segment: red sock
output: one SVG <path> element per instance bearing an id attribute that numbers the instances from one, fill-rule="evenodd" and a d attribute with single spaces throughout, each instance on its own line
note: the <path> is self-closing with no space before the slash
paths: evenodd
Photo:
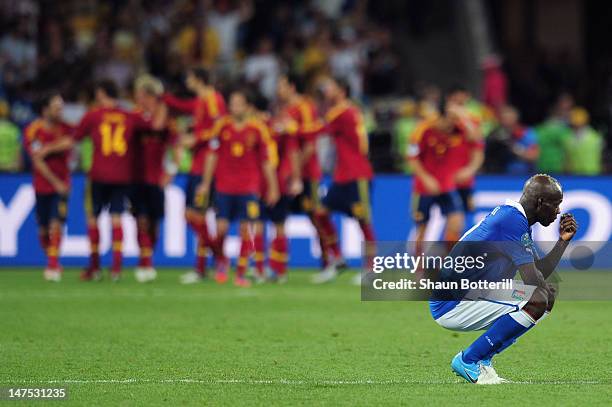
<path id="1" fill-rule="evenodd" d="M 279 276 L 285 274 L 288 260 L 288 244 L 286 236 L 277 236 L 272 242 L 271 246 L 270 255 L 270 266 L 272 270 L 276 272 Z"/>
<path id="2" fill-rule="evenodd" d="M 376 254 L 375 237 L 374 231 L 371 223 L 363 221 L 360 221 L 359 224 L 363 234 L 365 242 L 365 262 L 364 267 L 368 270 L 372 270 L 373 264 L 373 259 Z"/>
<path id="3" fill-rule="evenodd" d="M 47 248 L 48 264 L 48 269 L 59 269 L 60 266 L 59 261 L 59 250 L 61 242 L 61 227 L 51 227 L 49 231 L 49 243 Z"/>
<path id="4" fill-rule="evenodd" d="M 138 227 L 137 236 L 140 249 L 140 256 L 138 265 L 141 267 L 152 267 L 152 255 L 153 251 L 152 247 L 151 238 L 148 232 L 147 228 Z"/>
<path id="5" fill-rule="evenodd" d="M 239 257 L 237 261 L 236 273 L 238 278 L 244 277 L 249 262 L 249 258 L 252 251 L 252 247 L 253 245 L 251 240 L 248 236 L 246 237 L 242 237 Z"/>
<path id="6" fill-rule="evenodd" d="M 317 219 L 314 215 L 310 212 L 309 217 L 316 231 L 320 247 L 322 267 L 324 268 L 328 265 L 329 261 L 329 257 L 328 252 L 326 246 L 324 242 L 323 235 L 321 228 Z"/>
<path id="7" fill-rule="evenodd" d="M 447 254 L 451 250 L 460 237 L 459 234 L 452 232 L 446 232 L 445 237 L 446 246 Z"/>
<path id="8" fill-rule="evenodd" d="M 206 241 L 200 237 L 198 240 L 198 246 L 197 244 L 195 271 L 199 274 L 203 276 L 206 274 L 207 250 Z"/>
<path id="9" fill-rule="evenodd" d="M 112 226 L 112 263 L 111 270 L 114 272 L 120 272 L 122 267 L 122 251 L 123 231 L 121 226 Z"/>
<path id="10" fill-rule="evenodd" d="M 148 232 L 149 238 L 151 245 L 152 248 L 155 248 L 156 245 L 159 237 L 159 233 L 158 228 L 156 225 L 150 225 L 149 228 Z"/>
<path id="11" fill-rule="evenodd" d="M 335 259 L 340 259 L 341 255 L 338 243 L 338 239 L 335 227 L 331 220 L 330 216 L 325 213 L 320 213 L 315 215 L 317 223 L 319 224 L 321 237 L 326 250 L 332 254 Z"/>
<path id="12" fill-rule="evenodd" d="M 225 260 L 225 256 L 223 251 L 225 239 L 226 235 L 218 235 L 215 239 L 211 240 L 211 249 L 215 257 L 215 261 L 221 261 Z"/>
<path id="13" fill-rule="evenodd" d="M 264 276 L 265 247 L 265 243 L 263 234 L 256 234 L 254 238 L 254 244 L 255 256 L 254 254 L 256 271 L 259 276 Z"/>
<path id="14" fill-rule="evenodd" d="M 88 235 L 90 243 L 90 269 L 97 270 L 100 268 L 99 246 L 99 242 L 100 238 L 99 231 L 97 224 L 96 225 L 88 227 Z"/>
<path id="15" fill-rule="evenodd" d="M 49 235 L 49 231 L 45 229 L 44 231 L 40 230 L 38 235 L 40 244 L 42 249 L 46 252 L 49 245 L 49 241 L 50 239 Z"/>

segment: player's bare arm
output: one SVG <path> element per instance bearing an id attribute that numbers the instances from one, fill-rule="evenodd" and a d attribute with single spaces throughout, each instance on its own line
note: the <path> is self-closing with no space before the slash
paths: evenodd
<path id="1" fill-rule="evenodd" d="M 262 168 L 264 176 L 265 177 L 268 189 L 267 188 L 266 204 L 272 206 L 277 203 L 280 197 L 279 187 L 278 185 L 277 178 L 275 175 L 275 171 L 272 165 L 269 161 L 264 161 L 262 164 Z"/>
<path id="2" fill-rule="evenodd" d="M 440 192 L 440 186 L 438 182 L 423 166 L 416 158 L 410 158 L 409 161 L 412 170 L 415 176 L 419 178 L 423 183 L 428 192 L 434 195 L 438 195 Z"/>
<path id="3" fill-rule="evenodd" d="M 218 160 L 218 156 L 216 152 L 210 152 L 207 156 L 204 165 L 202 181 L 198 186 L 196 192 L 199 195 L 204 197 L 204 198 L 208 197 L 215 169 L 217 165 Z"/>
<path id="4" fill-rule="evenodd" d="M 33 156 L 32 159 L 34 167 L 38 170 L 43 177 L 50 183 L 59 194 L 66 194 L 70 191 L 68 185 L 64 182 L 52 172 L 46 163 L 43 158 L 37 156 Z"/>
<path id="5" fill-rule="evenodd" d="M 32 153 L 33 158 L 36 157 L 43 159 L 49 155 L 66 151 L 71 149 L 74 145 L 73 139 L 67 136 L 64 136 L 53 142 L 45 145 L 36 151 Z"/>
<path id="6" fill-rule="evenodd" d="M 300 156 L 300 162 L 302 163 L 306 163 L 312 157 L 316 150 L 315 143 L 311 141 L 309 141 L 305 143 Z"/>
<path id="7" fill-rule="evenodd" d="M 303 184 L 302 180 L 301 171 L 302 162 L 300 159 L 300 155 L 298 149 L 292 149 L 289 153 L 289 157 L 291 168 L 291 177 L 289 183 L 289 193 L 293 196 L 297 196 L 302 192 L 303 188 Z"/>
<path id="8" fill-rule="evenodd" d="M 570 241 L 575 235 L 579 226 L 572 214 L 566 213 L 561 216 L 559 227 L 559 239 L 551 251 L 544 257 L 535 261 L 537 267 L 547 279 L 550 276 L 557 266 Z"/>
<path id="9" fill-rule="evenodd" d="M 470 161 L 466 166 L 462 168 L 456 173 L 455 178 L 456 182 L 461 183 L 465 182 L 476 174 L 481 167 L 484 162 L 484 151 L 480 149 L 474 149 L 471 154 Z"/>

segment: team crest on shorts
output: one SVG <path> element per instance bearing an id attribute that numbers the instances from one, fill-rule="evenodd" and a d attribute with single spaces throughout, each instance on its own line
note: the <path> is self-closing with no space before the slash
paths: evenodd
<path id="1" fill-rule="evenodd" d="M 514 289 L 511 295 L 511 296 L 513 299 L 522 301 L 523 300 L 525 299 L 526 293 L 524 290 L 520 290 Z"/>

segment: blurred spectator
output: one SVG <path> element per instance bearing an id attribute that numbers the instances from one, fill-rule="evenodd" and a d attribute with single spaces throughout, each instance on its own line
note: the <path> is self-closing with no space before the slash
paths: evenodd
<path id="1" fill-rule="evenodd" d="M 14 172 L 21 169 L 21 152 L 20 129 L 10 121 L 8 120 L 9 114 L 9 107 L 7 102 L 3 100 L 0 100 L 0 171 L 5 171 Z"/>
<path id="2" fill-rule="evenodd" d="M 27 17 L 20 17 L 12 29 L 0 39 L 0 62 L 3 66 L 2 71 L 4 83 L 11 86 L 18 86 L 25 82 L 35 78 L 37 71 L 37 46 L 35 42 L 33 33 L 30 31 Z"/>
<path id="3" fill-rule="evenodd" d="M 483 80 L 482 99 L 484 103 L 496 111 L 507 103 L 507 77 L 501 67 L 501 63 L 500 58 L 496 55 L 490 55 L 483 59 L 481 66 L 483 73 Z"/>
<path id="4" fill-rule="evenodd" d="M 577 107 L 572 110 L 570 115 L 571 133 L 571 137 L 566 140 L 565 148 L 567 159 L 567 169 L 571 174 L 582 175 L 599 175 L 602 169 L 601 162 L 602 154 L 604 145 L 602 137 L 598 132 L 589 125 L 589 113 L 583 108 Z"/>
<path id="5" fill-rule="evenodd" d="M 392 48 L 392 35 L 390 29 L 381 28 L 375 32 L 372 40 L 368 45 L 368 63 L 366 67 L 366 80 L 364 85 L 367 93 L 376 96 L 397 92 L 397 85 L 400 77 L 399 68 L 399 61 Z"/>
<path id="6" fill-rule="evenodd" d="M 554 174 L 564 172 L 566 165 L 565 145 L 572 136 L 568 123 L 571 110 L 574 106 L 574 102 L 572 96 L 568 94 L 562 94 L 558 99 L 551 116 L 542 124 L 536 128 L 537 139 L 540 147 L 540 155 L 537 164 L 537 170 L 541 172 Z"/>
<path id="7" fill-rule="evenodd" d="M 303 71 L 306 76 L 313 76 L 325 68 L 328 58 L 332 51 L 331 34 L 327 27 L 323 27 L 320 31 L 313 36 L 306 45 L 303 56 Z"/>
<path id="8" fill-rule="evenodd" d="M 431 84 L 418 84 L 417 89 L 419 97 L 418 114 L 423 118 L 430 118 L 438 115 L 441 103 L 442 93 L 438 86 Z"/>
<path id="9" fill-rule="evenodd" d="M 534 169 L 534 165 L 538 158 L 539 154 L 539 149 L 535 132 L 533 129 L 522 126 L 519 121 L 520 117 L 518 112 L 513 106 L 504 106 L 499 109 L 499 125 L 490 133 L 486 139 L 486 144 L 484 170 L 490 173 L 501 173 L 527 175 L 532 173 Z"/>
<path id="10" fill-rule="evenodd" d="M 258 42 L 256 53 L 248 56 L 245 60 L 244 65 L 244 74 L 245 78 L 249 83 L 258 84 L 258 90 L 269 100 L 273 100 L 275 95 L 277 82 L 280 71 L 279 63 L 273 48 L 273 44 L 270 38 L 265 37 Z"/>
<path id="11" fill-rule="evenodd" d="M 206 20 L 200 19 L 195 23 L 184 26 L 175 38 L 173 43 L 173 47 L 180 56 L 183 61 L 190 65 L 201 65 L 210 69 L 216 62 L 220 52 L 220 39 L 218 33 L 203 22 Z"/>
<path id="12" fill-rule="evenodd" d="M 208 25 L 217 32 L 220 40 L 220 50 L 219 55 L 222 62 L 230 62 L 235 59 L 238 46 L 240 25 L 250 19 L 253 15 L 254 9 L 251 1 L 247 0 L 242 0 L 237 7 L 232 7 L 230 0 L 215 0 L 213 9 L 208 14 Z"/>
<path id="13" fill-rule="evenodd" d="M 410 138 L 416 127 L 419 122 L 416 113 L 417 113 L 416 104 L 411 100 L 407 100 L 400 103 L 397 109 L 397 114 L 398 118 L 395 123 L 394 128 L 394 144 L 395 156 L 398 157 L 400 169 L 406 173 L 410 173 L 410 166 L 408 162 L 405 158 L 410 141 Z"/>
<path id="14" fill-rule="evenodd" d="M 364 63 L 364 55 L 360 45 L 357 40 L 356 34 L 353 28 L 347 25 L 343 25 L 340 29 L 334 44 L 334 47 L 329 60 L 331 71 L 333 75 L 346 81 L 349 85 L 351 98 L 358 100 L 362 99 L 363 91 L 363 78 L 362 71 Z"/>

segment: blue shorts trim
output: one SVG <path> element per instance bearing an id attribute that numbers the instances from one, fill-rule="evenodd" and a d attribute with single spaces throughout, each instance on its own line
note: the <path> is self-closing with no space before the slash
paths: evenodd
<path id="1" fill-rule="evenodd" d="M 365 179 L 341 183 L 333 182 L 327 194 L 322 200 L 322 205 L 330 210 L 340 212 L 359 220 L 371 221 L 370 191 L 371 187 L 370 181 Z"/>
<path id="2" fill-rule="evenodd" d="M 468 187 L 470 188 L 462 188 L 456 189 L 459 195 L 462 203 L 462 208 L 465 213 L 470 213 L 474 211 L 475 207 L 473 199 L 474 192 L 474 188 Z"/>
<path id="3" fill-rule="evenodd" d="M 124 212 L 126 208 L 126 202 L 130 195 L 130 185 L 120 184 L 111 184 L 92 181 L 90 189 L 92 208 L 92 214 L 97 217 L 103 210 L 108 209 L 111 214 L 120 214 Z"/>
<path id="4" fill-rule="evenodd" d="M 130 198 L 132 211 L 135 217 L 144 216 L 152 220 L 157 221 L 164 217 L 165 209 L 165 196 L 163 188 L 159 185 L 145 184 L 136 184 L 132 186 L 131 196 Z"/>
<path id="5" fill-rule="evenodd" d="M 36 204 L 35 209 L 36 219 L 39 226 L 47 227 L 51 221 L 56 220 L 65 224 L 67 212 L 67 206 L 68 196 L 55 193 L 49 194 L 36 194 Z"/>
<path id="6" fill-rule="evenodd" d="M 196 196 L 196 190 L 198 186 L 202 181 L 202 176 L 189 174 L 187 177 L 187 183 L 185 189 L 185 205 L 187 208 L 199 210 L 203 211 L 211 207 L 214 200 L 215 189 L 214 188 L 214 182 L 211 186 L 209 195 L 205 201 L 205 197 L 200 197 Z"/>
<path id="7" fill-rule="evenodd" d="M 287 196 L 281 196 L 278 202 L 274 206 L 270 207 L 266 205 L 264 201 L 260 201 L 261 211 L 261 220 L 266 221 L 272 222 L 276 224 L 280 223 L 284 223 L 288 215 L 291 202 L 291 198 Z"/>
<path id="8" fill-rule="evenodd" d="M 452 213 L 463 211 L 463 206 L 457 190 L 437 195 L 420 195 L 415 193 L 413 196 L 413 219 L 418 224 L 423 224 L 428 222 L 430 218 L 430 211 L 434 204 L 440 208 L 441 213 L 445 216 Z"/>
<path id="9" fill-rule="evenodd" d="M 236 221 L 254 221 L 260 219 L 260 206 L 258 197 L 253 194 L 243 195 L 224 194 L 224 193 L 217 192 L 215 198 L 215 207 L 217 211 L 217 218 L 221 219 L 225 219 L 231 222 Z"/>

